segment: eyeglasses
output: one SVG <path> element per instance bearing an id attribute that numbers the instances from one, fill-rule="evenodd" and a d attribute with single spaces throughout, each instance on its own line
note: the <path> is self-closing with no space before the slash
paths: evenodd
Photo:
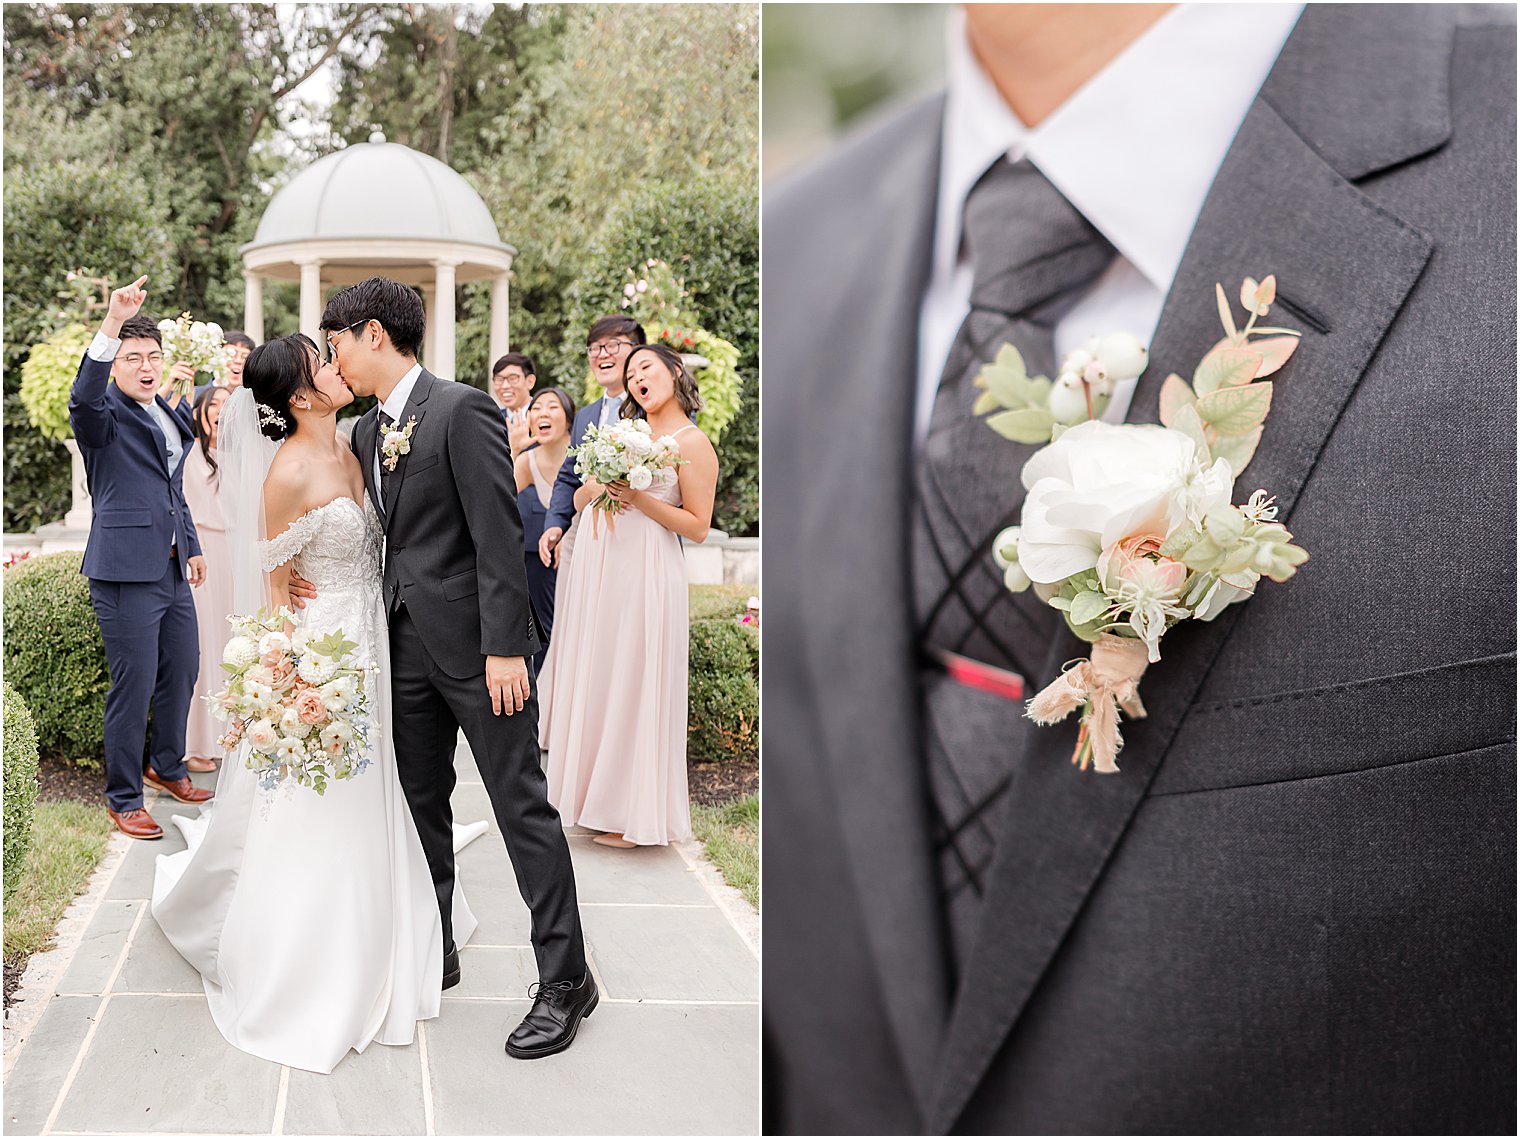
<path id="1" fill-rule="evenodd" d="M 327 335 L 324 339 L 327 349 L 324 359 L 328 362 L 334 361 L 335 353 L 335 346 L 333 342 L 335 336 L 343 334 L 368 323 L 370 318 L 366 318 Z"/>
<path id="2" fill-rule="evenodd" d="M 587 353 L 589 358 L 595 359 L 602 355 L 613 356 L 617 355 L 622 349 L 635 347 L 633 342 L 625 340 L 612 340 L 588 346 Z"/>
<path id="3" fill-rule="evenodd" d="M 162 365 L 165 356 L 160 352 L 153 352 L 145 356 L 140 354 L 133 353 L 117 357 L 116 361 L 128 369 L 138 369 L 145 362 L 153 366 Z"/>

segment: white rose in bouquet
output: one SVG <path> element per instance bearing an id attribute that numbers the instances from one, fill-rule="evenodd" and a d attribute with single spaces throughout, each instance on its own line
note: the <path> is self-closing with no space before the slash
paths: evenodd
<path id="1" fill-rule="evenodd" d="M 653 475 L 649 468 L 641 464 L 630 469 L 627 481 L 632 488 L 640 491 L 647 490 L 653 482 Z"/>
<path id="2" fill-rule="evenodd" d="M 253 748 L 257 751 L 268 753 L 273 751 L 280 738 L 279 734 L 273 723 L 265 717 L 253 722 L 247 729 L 245 737 Z"/>
<path id="3" fill-rule="evenodd" d="M 295 707 L 287 707 L 281 715 L 279 726 L 281 733 L 287 737 L 298 739 L 304 739 L 311 733 L 311 726 L 303 723 L 298 712 Z"/>

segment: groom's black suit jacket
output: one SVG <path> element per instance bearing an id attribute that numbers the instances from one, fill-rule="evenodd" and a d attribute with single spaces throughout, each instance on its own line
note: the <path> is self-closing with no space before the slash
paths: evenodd
<path id="1" fill-rule="evenodd" d="M 512 464 L 498 408 L 483 392 L 464 384 L 443 381 L 424 369 L 415 383 L 397 426 L 416 420 L 408 451 L 388 476 L 385 501 L 373 474 L 378 432 L 378 407 L 363 415 L 352 434 L 352 446 L 362 466 L 367 489 L 386 522 L 385 592 L 388 607 L 396 593 L 409 611 L 428 652 L 447 674 L 459 680 L 483 673 L 485 655 L 529 657 L 541 647 L 526 586 L 522 527 L 511 479 Z"/>
<path id="2" fill-rule="evenodd" d="M 1236 495 L 1267 487 L 1311 559 L 1297 575 L 1211 621 L 1177 627 L 1143 681 L 1149 718 L 1126 723 L 1120 775 L 1101 777 L 1070 766 L 1073 724 L 1038 730 L 1017 756 L 976 943 L 952 999 L 931 854 L 907 572 L 917 317 L 931 250 L 942 99 L 930 99 L 877 126 L 766 202 L 764 257 L 766 386 L 765 1070 L 768 1132 L 1173 1133 L 1514 1132 L 1515 918 L 1515 144 L 1514 15 L 1486 8 L 1309 6 L 1250 111 L 1209 192 L 1161 316 L 1129 419 L 1155 423 L 1165 371 L 1189 369 L 1220 336 L 1213 285 L 1275 273 L 1280 291 L 1272 322 L 1302 329 L 1302 346 L 1277 381 L 1263 442 Z M 1085 647 L 1063 632 L 1032 682 L 1041 687 Z M 1011 721 L 1021 709 L 987 696 L 989 724 Z"/>

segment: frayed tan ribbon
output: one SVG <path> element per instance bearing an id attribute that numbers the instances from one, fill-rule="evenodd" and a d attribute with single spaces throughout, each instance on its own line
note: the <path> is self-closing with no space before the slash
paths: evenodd
<path id="1" fill-rule="evenodd" d="M 1072 711 L 1085 706 L 1072 762 L 1085 770 L 1089 762 L 1101 773 L 1117 773 L 1116 755 L 1123 745 L 1119 729 L 1119 710 L 1135 720 L 1147 715 L 1138 694 L 1138 684 L 1148 665 L 1147 648 L 1143 641 L 1104 634 L 1093 646 L 1089 660 L 1077 661 L 1028 702 L 1027 716 L 1038 724 L 1049 725 L 1065 719 Z"/>

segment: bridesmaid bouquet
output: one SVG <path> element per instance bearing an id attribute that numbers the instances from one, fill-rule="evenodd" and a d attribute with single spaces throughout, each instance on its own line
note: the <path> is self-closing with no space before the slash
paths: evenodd
<path id="1" fill-rule="evenodd" d="M 162 320 L 157 325 L 162 338 L 165 372 L 179 362 L 189 363 L 197 373 L 209 373 L 217 384 L 225 384 L 235 349 L 223 342 L 223 329 L 214 322 L 193 321 L 188 312 L 182 312 L 177 320 Z M 177 383 L 176 388 L 180 396 L 189 396 L 194 380 Z"/>
<path id="2" fill-rule="evenodd" d="M 1076 662 L 1029 702 L 1028 716 L 1044 726 L 1082 710 L 1073 763 L 1116 773 L 1120 711 L 1134 719 L 1146 715 L 1137 690 L 1147 665 L 1160 660 L 1163 635 L 1182 620 L 1214 620 L 1227 606 L 1250 598 L 1263 578 L 1282 584 L 1309 556 L 1280 522 L 1269 493 L 1258 488 L 1243 505 L 1232 505 L 1237 480 L 1258 447 L 1274 386 L 1258 380 L 1279 370 L 1297 346 L 1296 331 L 1256 327 L 1275 297 L 1275 279 L 1260 282 L 1247 278 L 1239 294 L 1250 319 L 1237 329 L 1222 287 L 1215 288 L 1224 336 L 1200 362 L 1190 383 L 1174 373 L 1166 378 L 1160 397 L 1161 424 L 1112 424 L 1092 418 L 1067 426 L 1048 415 L 1037 425 L 1052 439 L 1023 466 L 1021 481 L 1027 493 L 1020 523 L 995 537 L 993 552 L 1010 591 L 1033 588 L 1043 601 L 1062 612 L 1072 633 L 1093 645 L 1090 659 Z M 1081 386 L 1100 387 L 1107 376 L 1076 374 Z M 1079 391 L 1072 418 L 1095 404 Z M 1144 361 L 1144 348 L 1128 351 L 1130 365 Z M 1132 348 L 1120 337 L 1105 340 Z"/>
<path id="3" fill-rule="evenodd" d="M 367 737 L 373 722 L 363 680 L 377 666 L 356 661 L 357 643 L 346 639 L 341 628 L 316 638 L 300 627 L 286 634 L 294 616 L 284 606 L 276 611 L 265 609 L 252 616 L 228 616 L 234 634 L 224 650 L 222 667 L 229 675 L 225 688 L 208 698 L 214 716 L 230 724 L 219 742 L 228 754 L 243 740 L 249 744 L 245 765 L 258 774 L 261 788 L 271 790 L 288 779 L 324 794 L 329 781 L 351 778 L 368 768 Z"/>
<path id="4" fill-rule="evenodd" d="M 604 485 L 614 482 L 625 482 L 635 490 L 646 490 L 652 485 L 655 472 L 662 469 L 674 469 L 686 461 L 680 455 L 678 446 L 671 436 L 653 437 L 648 421 L 641 419 L 620 419 L 605 427 L 589 426 L 582 444 L 571 452 L 576 458 L 576 474 Z M 608 513 L 615 513 L 622 508 L 620 503 L 604 491 L 589 505 Z"/>

